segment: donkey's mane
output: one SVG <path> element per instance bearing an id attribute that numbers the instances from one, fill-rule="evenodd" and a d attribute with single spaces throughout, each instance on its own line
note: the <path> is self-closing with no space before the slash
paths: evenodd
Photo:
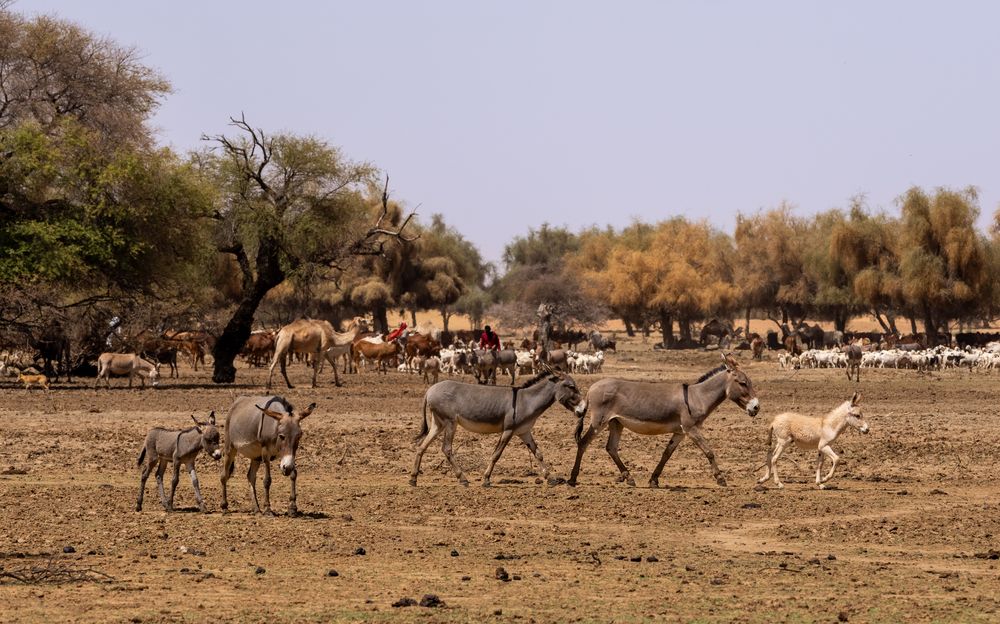
<path id="1" fill-rule="evenodd" d="M 696 380 L 695 384 L 703 382 L 713 377 L 717 374 L 728 368 L 723 364 L 707 372 Z"/>
<path id="2" fill-rule="evenodd" d="M 554 373 L 548 372 L 543 372 L 536 375 L 518 387 L 519 390 L 527 388 L 537 384 L 538 383 L 555 375 Z"/>

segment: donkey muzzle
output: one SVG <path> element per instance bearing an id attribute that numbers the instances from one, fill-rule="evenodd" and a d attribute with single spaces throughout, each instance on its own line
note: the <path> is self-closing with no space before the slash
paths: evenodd
<path id="1" fill-rule="evenodd" d="M 222 455 L 222 454 L 221 450 L 217 449 L 216 449 L 211 455 L 213 459 L 217 461 L 221 459 Z"/>
<path id="2" fill-rule="evenodd" d="M 869 426 L 866 422 L 860 429 L 861 434 L 865 434 L 869 433 Z"/>
<path id="3" fill-rule="evenodd" d="M 295 464 L 293 456 L 284 456 L 281 460 L 279 466 L 284 476 L 289 476 L 295 469 Z"/>
<path id="4" fill-rule="evenodd" d="M 747 404 L 746 409 L 747 413 L 750 417 L 754 417 L 758 414 L 759 410 L 759 402 L 758 398 L 754 397 Z"/>

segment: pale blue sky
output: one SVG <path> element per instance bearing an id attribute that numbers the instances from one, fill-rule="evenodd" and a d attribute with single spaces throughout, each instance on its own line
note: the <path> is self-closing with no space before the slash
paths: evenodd
<path id="1" fill-rule="evenodd" d="M 200 134 L 224 132 L 228 116 L 244 112 L 256 127 L 322 135 L 357 160 L 369 160 L 389 172 L 394 196 L 428 215 L 439 211 L 495 261 L 510 238 L 546 221 L 575 228 L 595 223 L 622 226 L 635 217 L 653 221 L 676 214 L 705 219 L 731 233 L 735 215 L 789 200 L 804 214 L 847 204 L 850 196 L 866 192 L 872 205 L 893 209 L 893 200 L 910 186 L 979 186 L 985 226 L 1000 200 L 996 166 L 1000 161 L 1000 4 L 988 2 L 415 2 L 341 2 L 21 0 L 12 8 L 23 13 L 52 12 L 144 50 L 147 63 L 160 69 L 176 87 L 154 120 L 165 141 L 182 150 L 198 146 Z"/>

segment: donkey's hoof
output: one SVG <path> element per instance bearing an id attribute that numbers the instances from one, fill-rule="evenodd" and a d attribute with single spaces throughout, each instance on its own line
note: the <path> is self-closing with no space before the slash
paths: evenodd
<path id="1" fill-rule="evenodd" d="M 819 489 L 824 490 L 828 487 L 825 484 L 821 483 L 822 484 L 818 484 Z"/>
<path id="2" fill-rule="evenodd" d="M 415 477 L 411 477 L 408 482 L 411 487 L 415 487 L 417 484 L 417 478 Z"/>
<path id="3" fill-rule="evenodd" d="M 487 488 L 493 487 L 490 481 L 488 480 L 484 480 L 482 483 L 482 487 Z"/>
<path id="4" fill-rule="evenodd" d="M 625 479 L 625 481 L 629 486 L 633 487 L 637 486 L 635 481 L 632 477 L 629 477 Z"/>
<path id="5" fill-rule="evenodd" d="M 721 487 L 727 487 L 727 483 L 724 477 L 720 476 L 719 475 L 716 479 L 717 484 Z"/>
<path id="6" fill-rule="evenodd" d="M 782 489 L 785 487 L 784 484 L 779 482 L 779 483 L 776 484 L 776 486 L 778 489 Z"/>
<path id="7" fill-rule="evenodd" d="M 658 479 L 653 479 L 651 478 L 648 482 L 648 487 L 652 489 L 657 489 L 659 488 L 659 484 Z"/>
<path id="8" fill-rule="evenodd" d="M 577 486 L 577 482 L 575 478 L 571 478 L 565 483 L 570 487 L 575 487 Z"/>
<path id="9" fill-rule="evenodd" d="M 299 517 L 301 514 L 296 507 L 290 507 L 288 510 L 287 515 L 290 517 Z"/>
<path id="10" fill-rule="evenodd" d="M 274 512 L 270 509 L 266 509 L 268 510 L 263 511 L 261 515 L 267 517 L 273 517 L 275 516 Z"/>

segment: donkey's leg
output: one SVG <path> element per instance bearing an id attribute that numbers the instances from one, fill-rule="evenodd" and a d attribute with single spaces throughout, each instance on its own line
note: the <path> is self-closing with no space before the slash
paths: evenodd
<path id="1" fill-rule="evenodd" d="M 195 468 L 195 460 L 191 459 L 187 465 L 199 510 L 204 513 L 207 512 L 207 508 L 205 504 L 204 500 L 200 491 L 200 487 Z"/>
<path id="2" fill-rule="evenodd" d="M 530 431 L 529 431 L 519 436 L 541 466 L 543 472 L 542 477 L 548 482 L 551 471 L 550 467 L 546 464 L 540 451 Z"/>
<path id="3" fill-rule="evenodd" d="M 167 464 L 165 460 L 160 459 L 157 468 L 156 476 L 157 480 L 158 491 L 161 501 L 161 503 L 166 511 L 171 511 L 165 494 L 163 482 L 163 477 L 166 470 Z"/>
<path id="4" fill-rule="evenodd" d="M 291 486 L 288 514 L 291 516 L 298 516 L 296 483 L 297 479 L 297 468 L 292 470 L 290 477 L 290 488 Z"/>
<path id="5" fill-rule="evenodd" d="M 575 486 L 580 472 L 581 466 L 582 458 L 586 449 L 589 445 L 596 433 L 594 426 L 592 421 L 584 435 L 577 441 L 578 447 L 574 466 L 567 484 L 571 486 Z"/>
<path id="6" fill-rule="evenodd" d="M 264 457 L 262 461 L 264 466 L 264 476 L 263 480 L 264 490 L 264 515 L 270 516 L 274 516 L 270 503 L 269 492 L 272 481 L 270 458 Z"/>
<path id="7" fill-rule="evenodd" d="M 172 477 L 170 494 L 168 500 L 169 507 L 168 510 L 173 512 L 173 503 L 177 486 L 179 482 L 179 475 L 181 464 L 180 459 L 175 456 L 172 462 Z"/>
<path id="8" fill-rule="evenodd" d="M 463 472 L 457 464 L 454 458 L 453 451 L 453 440 L 457 426 L 455 421 L 449 421 L 445 423 L 443 430 L 443 436 L 442 451 L 450 464 L 456 476 L 463 486 L 467 486 L 469 483 Z"/>
<path id="9" fill-rule="evenodd" d="M 490 482 L 492 472 L 503 451 L 509 442 L 513 435 L 513 430 L 504 430 L 501 434 L 500 438 L 491 458 L 483 477 L 483 481 L 482 485 L 485 487 L 490 487 L 491 483 Z"/>
<path id="10" fill-rule="evenodd" d="M 146 484 L 148 478 L 152 471 L 156 458 L 155 449 L 151 454 L 147 449 L 147 459 L 143 462 L 142 467 L 140 481 L 140 487 L 136 504 L 136 511 L 141 511 L 143 503 Z"/>
<path id="11" fill-rule="evenodd" d="M 777 439 L 774 450 L 769 460 L 770 464 L 769 467 L 775 486 L 782 489 L 785 486 L 781 482 L 778 473 L 778 461 L 790 441 L 787 439 Z"/>
<path id="12" fill-rule="evenodd" d="M 261 513 L 261 511 L 258 500 L 256 485 L 257 472 L 261 462 L 260 458 L 252 459 L 247 474 L 247 479 L 250 485 L 252 493 L 254 512 L 257 513 Z"/>
<path id="13" fill-rule="evenodd" d="M 221 510 L 228 510 L 227 483 L 234 470 L 235 464 L 235 458 L 236 452 L 234 448 L 230 447 L 226 449 L 221 468 L 220 476 L 222 493 L 222 497 Z"/>
<path id="14" fill-rule="evenodd" d="M 609 422 L 609 434 L 606 449 L 609 454 L 618 468 L 620 472 L 618 480 L 634 487 L 635 483 L 634 479 L 630 476 L 628 469 L 618 454 L 618 449 L 623 429 L 623 425 L 616 419 Z"/>
<path id="15" fill-rule="evenodd" d="M 649 486 L 655 488 L 659 488 L 659 478 L 666 464 L 669 460 L 677 447 L 683 440 L 686 435 L 682 432 L 673 434 L 649 480 Z"/>
<path id="16" fill-rule="evenodd" d="M 718 485 L 725 487 L 727 484 L 722 472 L 719 468 L 717 464 L 714 452 L 698 426 L 687 429 L 687 433 L 703 453 L 710 463 L 713 475 Z"/>
<path id="17" fill-rule="evenodd" d="M 839 457 L 828 444 L 821 449 L 821 456 L 825 455 L 831 459 L 832 464 L 830 470 L 822 480 L 818 482 L 820 489 L 825 489 L 825 483 L 832 478 L 837 464 L 839 460 Z"/>
<path id="18" fill-rule="evenodd" d="M 414 463 L 409 482 L 412 487 L 416 485 L 422 459 L 424 453 L 440 432 L 440 428 L 437 416 L 431 412 L 431 419 L 427 433 L 424 438 L 420 443 L 416 452 Z"/>

